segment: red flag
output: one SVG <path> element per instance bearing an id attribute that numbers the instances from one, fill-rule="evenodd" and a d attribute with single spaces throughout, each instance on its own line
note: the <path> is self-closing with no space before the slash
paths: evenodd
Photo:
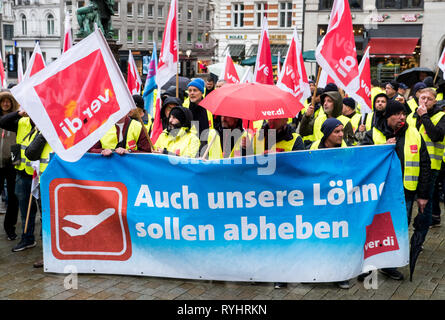
<path id="1" fill-rule="evenodd" d="M 256 60 L 254 77 L 254 81 L 265 84 L 274 84 L 273 77 L 272 59 L 271 54 L 269 40 L 268 29 L 268 25 L 266 16 L 263 16 L 262 25 L 262 30 Z"/>
<path id="2" fill-rule="evenodd" d="M 445 47 L 444 49 L 441 56 L 439 60 L 438 67 L 442 70 L 444 79 L 445 79 Z"/>
<path id="3" fill-rule="evenodd" d="M 17 61 L 18 69 L 18 83 L 22 82 L 23 80 L 24 74 L 23 74 L 22 57 L 21 51 L 19 51 L 18 58 L 18 63 Z"/>
<path id="4" fill-rule="evenodd" d="M 32 54 L 30 59 L 28 62 L 27 68 L 24 76 L 23 79 L 27 79 L 46 67 L 41 50 L 38 42 L 37 42 L 34 49 L 33 54 Z"/>
<path id="5" fill-rule="evenodd" d="M 155 110 L 155 114 L 153 126 L 151 134 L 151 140 L 154 146 L 159 136 L 162 132 L 163 130 L 161 118 L 161 100 L 158 94 L 156 101 Z"/>
<path id="6" fill-rule="evenodd" d="M 132 94 L 140 94 L 142 84 L 142 80 L 141 79 L 131 51 L 130 49 L 129 54 L 128 64 L 127 71 L 127 85 L 129 89 Z"/>
<path id="7" fill-rule="evenodd" d="M 5 73 L 2 58 L 0 52 L 0 83 L 2 88 L 7 88 L 6 76 Z"/>
<path id="8" fill-rule="evenodd" d="M 299 99 L 302 109 L 306 99 L 311 96 L 310 88 L 304 64 L 300 43 L 299 43 L 296 29 L 294 29 L 293 36 L 285 61 L 277 82 L 277 86 L 283 90 L 290 93 Z"/>
<path id="9" fill-rule="evenodd" d="M 228 83 L 240 83 L 240 80 L 236 70 L 232 59 L 229 53 L 227 53 L 224 64 L 224 66 L 223 71 L 224 69 L 223 80 L 224 80 Z"/>
<path id="10" fill-rule="evenodd" d="M 359 75 L 354 36 L 350 11 L 348 0 L 334 0 L 334 1 L 327 32 L 317 47 L 316 52 L 316 59 L 318 63 L 327 74 L 334 79 L 336 85 L 344 89 L 347 94 L 351 95 L 357 91 L 359 87 Z"/>
<path id="11" fill-rule="evenodd" d="M 119 120 L 136 107 L 117 63 L 101 31 L 98 29 L 38 73 L 15 86 L 11 91 L 15 98 L 28 114 L 42 133 L 53 150 L 65 161 L 77 161 Z"/>
<path id="12" fill-rule="evenodd" d="M 66 14 L 65 19 L 65 33 L 63 47 L 63 52 L 67 51 L 69 49 L 73 46 L 72 34 L 70 18 L 69 14 Z"/>
<path id="13" fill-rule="evenodd" d="M 325 88 L 328 83 L 335 83 L 334 79 L 332 79 L 322 68 L 321 73 L 319 78 L 318 87 L 321 88 Z"/>
<path id="14" fill-rule="evenodd" d="M 370 65 L 369 52 L 370 48 L 369 45 L 361 61 L 359 66 L 360 78 L 360 86 L 357 92 L 350 97 L 354 98 L 361 106 L 361 113 L 363 114 L 368 113 L 372 111 L 371 94 L 371 76 Z"/>
<path id="15" fill-rule="evenodd" d="M 178 21 L 177 16 L 178 0 L 171 0 L 170 8 L 168 16 L 166 22 L 164 30 L 162 45 L 161 46 L 159 60 L 157 74 L 157 82 L 158 88 L 162 88 L 163 85 L 173 76 L 177 74 L 177 64 L 179 59 L 178 44 Z"/>

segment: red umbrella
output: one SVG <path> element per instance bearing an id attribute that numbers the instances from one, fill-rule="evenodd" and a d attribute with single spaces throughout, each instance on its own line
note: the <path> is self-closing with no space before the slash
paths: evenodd
<path id="1" fill-rule="evenodd" d="M 214 90 L 201 101 L 200 105 L 216 115 L 229 116 L 254 121 L 258 120 L 282 118 L 291 118 L 296 116 L 303 106 L 294 96 L 286 92 L 274 85 L 270 85 L 258 83 L 244 83 L 242 84 L 226 84 L 219 88 Z"/>

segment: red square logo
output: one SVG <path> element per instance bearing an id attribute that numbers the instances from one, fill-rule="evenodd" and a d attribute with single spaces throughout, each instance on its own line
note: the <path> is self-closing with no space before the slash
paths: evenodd
<path id="1" fill-rule="evenodd" d="M 68 149 L 82 140 L 97 129 L 106 122 L 109 117 L 120 110 L 109 74 L 104 60 L 100 50 L 96 50 L 88 55 L 52 76 L 40 84 L 36 85 L 34 88 L 40 99 L 64 148 Z"/>
<path id="2" fill-rule="evenodd" d="M 417 153 L 418 152 L 418 148 L 417 145 L 410 145 L 411 154 L 412 153 Z"/>
<path id="3" fill-rule="evenodd" d="M 383 213 L 374 215 L 373 221 L 370 225 L 366 226 L 366 240 L 364 248 L 364 257 L 365 259 L 371 256 L 381 253 L 390 251 L 394 251 L 399 249 L 398 243 L 393 224 L 390 212 Z"/>
<path id="4" fill-rule="evenodd" d="M 131 240 L 126 216 L 127 198 L 127 190 L 124 184 L 117 182 L 78 180 L 64 178 L 62 179 L 54 179 L 50 184 L 51 232 L 51 244 L 53 255 L 59 260 L 113 260 L 124 261 L 129 259 L 132 253 L 131 246 Z"/>

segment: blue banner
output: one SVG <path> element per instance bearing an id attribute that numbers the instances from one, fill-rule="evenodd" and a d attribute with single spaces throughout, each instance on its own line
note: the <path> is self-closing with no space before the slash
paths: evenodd
<path id="1" fill-rule="evenodd" d="M 330 149 L 272 154 L 214 161 L 206 161 L 155 154 L 131 154 L 106 157 L 96 154 L 87 154 L 76 163 L 65 162 L 55 155 L 41 178 L 43 217 L 44 267 L 47 272 L 64 272 L 65 266 L 76 266 L 78 273 L 105 273 L 235 281 L 303 282 L 329 282 L 350 279 L 366 271 L 384 267 L 398 267 L 407 265 L 409 252 L 408 229 L 400 163 L 392 145 Z"/>

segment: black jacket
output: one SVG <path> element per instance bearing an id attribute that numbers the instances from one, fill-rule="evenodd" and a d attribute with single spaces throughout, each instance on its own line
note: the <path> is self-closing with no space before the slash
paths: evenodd
<path id="1" fill-rule="evenodd" d="M 434 142 L 438 142 L 443 140 L 445 136 L 445 116 L 442 117 L 436 125 L 433 124 L 430 118 L 434 116 L 438 112 L 442 111 L 442 108 L 436 105 L 432 109 L 422 116 L 420 118 L 417 113 L 418 112 L 414 112 L 413 117 L 416 121 L 416 128 L 419 129 L 423 123 L 426 133 L 430 139 Z"/>
<path id="2" fill-rule="evenodd" d="M 425 142 L 422 137 L 420 152 L 420 170 L 418 183 L 416 193 L 417 191 L 417 197 L 423 199 L 429 199 L 429 191 L 432 186 L 430 185 L 431 175 L 431 163 Z M 405 134 L 408 127 L 406 123 L 399 131 L 395 132 L 388 126 L 385 119 L 381 119 L 376 125 L 376 129 L 380 130 L 385 136 L 388 139 L 395 137 L 396 141 L 395 149 L 401 164 L 403 174 L 404 170 L 404 156 Z M 374 145 L 372 129 L 366 132 L 362 145 Z M 411 193 L 411 191 L 405 189 L 405 193 Z"/>
<path id="3" fill-rule="evenodd" d="M 5 115 L 0 118 L 0 128 L 17 133 L 18 127 L 18 122 L 23 117 L 19 115 L 17 110 L 17 112 L 12 112 Z M 31 119 L 31 125 L 33 129 L 35 125 Z"/>
<path id="4" fill-rule="evenodd" d="M 25 151 L 25 155 L 29 160 L 34 161 L 39 160 L 41 157 L 42 152 L 46 144 L 46 140 L 43 135 L 39 131 L 38 133 L 31 143 L 26 147 Z"/>
<path id="5" fill-rule="evenodd" d="M 294 128 L 287 124 L 286 124 L 284 128 L 276 134 L 276 139 L 275 143 L 279 143 L 279 142 L 284 140 L 289 141 L 293 139 L 293 133 L 295 133 L 296 132 Z M 260 140 L 265 139 L 265 149 L 263 150 L 269 150 L 268 134 L 268 130 L 270 130 L 269 124 L 266 122 L 262 127 L 262 129 L 259 134 L 259 138 Z M 295 142 L 292 148 L 292 151 L 300 150 L 304 150 L 305 148 L 303 140 L 301 136 L 299 135 L 295 141 Z"/>

